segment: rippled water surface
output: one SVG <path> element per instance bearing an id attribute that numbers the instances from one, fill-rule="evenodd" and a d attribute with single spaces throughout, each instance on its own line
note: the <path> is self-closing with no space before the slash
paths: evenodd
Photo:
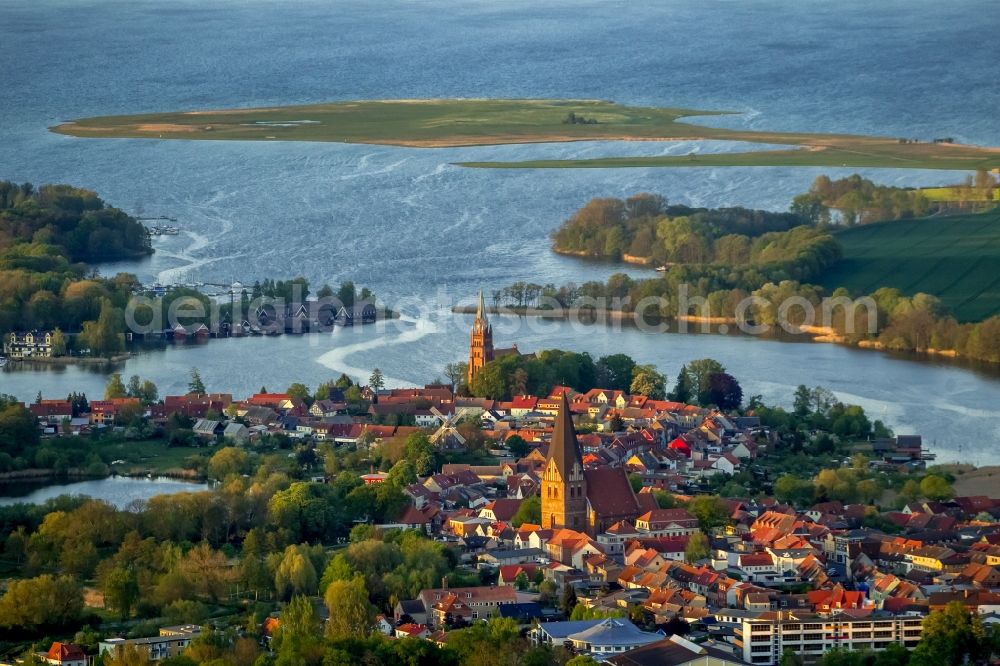
<path id="1" fill-rule="evenodd" d="M 129 211 L 178 217 L 181 235 L 156 241 L 157 254 L 145 262 L 103 267 L 134 272 L 145 280 L 229 282 L 303 275 L 318 283 L 352 279 L 402 307 L 410 323 L 380 331 L 341 332 L 333 336 L 221 342 L 142 355 L 124 369 L 154 378 L 165 392 L 182 389 L 188 367 L 198 365 L 214 389 L 240 392 L 302 380 L 313 385 L 343 370 L 365 376 L 375 364 L 400 382 L 424 382 L 465 352 L 468 321 L 439 312 L 441 304 L 522 279 L 543 283 L 604 279 L 617 268 L 555 256 L 549 250 L 549 233 L 588 198 L 654 191 L 682 203 L 783 208 L 822 171 L 840 177 L 848 171 L 774 168 L 494 171 L 457 168 L 453 161 L 669 154 L 761 148 L 718 142 L 526 145 L 433 150 L 339 144 L 84 140 L 51 134 L 46 127 L 71 118 L 112 113 L 303 103 L 364 98 L 491 97 L 570 97 L 744 112 L 699 121 L 777 130 L 871 133 L 1000 145 L 1000 92 L 991 63 L 1000 62 L 1000 15 L 992 2 L 698 2 L 465 2 L 149 1 L 5 0 L 0 6 L 0 178 L 82 184 Z M 554 325 L 547 328 L 510 330 L 499 339 L 533 349 L 560 346 L 600 354 L 623 350 L 672 374 L 687 359 L 720 357 L 750 392 L 787 403 L 796 384 L 824 384 L 904 431 L 921 433 L 944 456 L 1000 461 L 1000 385 L 993 374 L 832 347 L 715 336 L 650 335 Z M 100 392 L 104 374 L 73 370 L 0 373 L 0 389 L 29 399 L 37 393 Z M 864 175 L 893 185 L 937 184 L 956 175 L 913 170 L 867 170 Z"/>

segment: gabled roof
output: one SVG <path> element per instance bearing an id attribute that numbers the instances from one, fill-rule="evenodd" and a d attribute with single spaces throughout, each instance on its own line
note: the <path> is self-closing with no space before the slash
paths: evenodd
<path id="1" fill-rule="evenodd" d="M 86 660 L 86 656 L 82 649 L 76 644 L 70 643 L 53 642 L 46 655 L 49 660 L 61 662 L 69 661 Z"/>
<path id="2" fill-rule="evenodd" d="M 638 515 L 640 506 L 623 468 L 617 468 L 606 467 L 596 469 L 584 470 L 588 490 L 587 497 L 591 507 L 598 516 Z"/>

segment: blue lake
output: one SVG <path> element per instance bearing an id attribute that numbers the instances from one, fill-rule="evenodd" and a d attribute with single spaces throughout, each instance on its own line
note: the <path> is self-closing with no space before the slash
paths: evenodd
<path id="1" fill-rule="evenodd" d="M 956 3 L 849 0 L 841 3 L 656 1 L 638 2 L 419 2 L 196 0 L 7 0 L 0 5 L 0 178 L 38 183 L 67 182 L 89 187 L 130 212 L 178 217 L 181 235 L 156 240 L 157 254 L 143 262 L 101 267 L 104 272 L 127 270 L 146 280 L 225 282 L 304 275 L 317 284 L 352 278 L 409 316 L 401 327 L 295 338 L 220 342 L 141 355 L 123 369 L 156 380 L 163 394 L 183 389 L 189 367 L 197 365 L 212 389 L 244 394 L 263 385 L 276 389 L 298 380 L 313 386 L 343 371 L 364 377 L 375 366 L 402 383 L 426 382 L 466 353 L 468 319 L 443 313 L 455 300 L 521 280 L 558 283 L 605 279 L 618 268 L 553 255 L 548 235 L 589 198 L 653 191 L 685 204 L 783 209 L 821 173 L 843 177 L 844 170 L 768 168 L 493 171 L 456 168 L 454 161 L 732 150 L 738 146 L 708 142 L 532 145 L 433 150 L 339 144 L 85 140 L 51 134 L 46 127 L 82 115 L 304 103 L 356 98 L 529 97 L 603 98 L 621 102 L 741 111 L 741 115 L 697 120 L 760 129 L 879 134 L 1000 145 L 1000 91 L 989 63 L 1000 62 L 1000 14 L 991 0 Z M 750 393 L 787 404 L 797 383 L 826 386 L 905 432 L 920 432 L 942 458 L 1000 463 L 1000 384 L 995 373 L 833 347 L 707 335 L 654 335 L 558 325 L 501 332 L 498 344 L 517 341 L 523 350 L 564 347 L 600 354 L 624 351 L 673 375 L 682 362 L 708 356 L 721 359 Z M 27 399 L 79 390 L 100 394 L 106 371 L 73 369 L 0 373 L 0 390 Z M 927 185 L 958 180 L 963 174 L 907 170 L 861 170 L 866 177 L 896 185 Z"/>
<path id="2" fill-rule="evenodd" d="M 137 501 L 147 500 L 155 496 L 204 490 L 208 488 L 208 484 L 180 481 L 164 477 L 145 478 L 109 477 L 108 478 L 55 484 L 13 483 L 0 485 L 0 506 L 4 506 L 22 503 L 29 504 L 41 504 L 50 499 L 63 495 L 84 496 L 105 501 L 121 509 Z"/>

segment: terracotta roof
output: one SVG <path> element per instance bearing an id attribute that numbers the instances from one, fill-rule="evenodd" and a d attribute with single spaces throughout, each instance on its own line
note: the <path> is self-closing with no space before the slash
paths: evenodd
<path id="1" fill-rule="evenodd" d="M 492 511 L 497 520 L 503 521 L 507 521 L 511 520 L 518 510 L 521 504 L 521 500 L 508 498 L 501 498 L 493 501 L 486 505 L 483 509 L 488 509 Z"/>
<path id="2" fill-rule="evenodd" d="M 598 468 L 584 471 L 588 491 L 587 496 L 592 508 L 598 516 L 637 515 L 639 511 L 639 504 L 623 468 Z"/>
<path id="3" fill-rule="evenodd" d="M 746 566 L 769 566 L 773 565 L 773 559 L 770 553 L 759 553 L 743 554 L 739 556 L 739 564 L 741 567 Z"/>
<path id="4" fill-rule="evenodd" d="M 404 633 L 410 636 L 418 636 L 427 631 L 427 627 L 423 624 L 407 623 L 396 628 L 396 631 Z"/>
<path id="5" fill-rule="evenodd" d="M 54 642 L 47 653 L 47 659 L 62 662 L 67 661 L 86 660 L 86 656 L 82 649 L 77 645 L 72 643 L 66 643 Z"/>
<path id="6" fill-rule="evenodd" d="M 684 508 L 662 509 L 658 509 L 647 511 L 636 519 L 652 523 L 673 522 L 680 522 L 698 520 Z"/>

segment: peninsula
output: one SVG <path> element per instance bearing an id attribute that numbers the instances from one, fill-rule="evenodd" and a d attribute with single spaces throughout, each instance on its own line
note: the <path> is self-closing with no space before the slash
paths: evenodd
<path id="1" fill-rule="evenodd" d="M 575 160 L 538 160 L 507 162 L 459 162 L 461 166 L 491 168 L 528 168 L 736 166 L 811 166 L 911 168 L 967 170 L 1000 168 L 1000 148 L 954 144 L 948 137 L 917 141 L 907 138 L 792 132 L 774 132 L 710 127 L 680 121 L 685 117 L 723 115 L 727 112 L 675 108 L 633 107 L 599 100 L 530 100 L 438 99 L 358 101 L 279 107 L 174 112 L 82 118 L 52 127 L 53 132 L 84 138 L 134 138 L 206 140 L 319 141 L 430 148 L 550 142 L 647 140 L 651 141 L 720 140 L 786 145 L 787 149 L 675 156 L 638 156 Z"/>

